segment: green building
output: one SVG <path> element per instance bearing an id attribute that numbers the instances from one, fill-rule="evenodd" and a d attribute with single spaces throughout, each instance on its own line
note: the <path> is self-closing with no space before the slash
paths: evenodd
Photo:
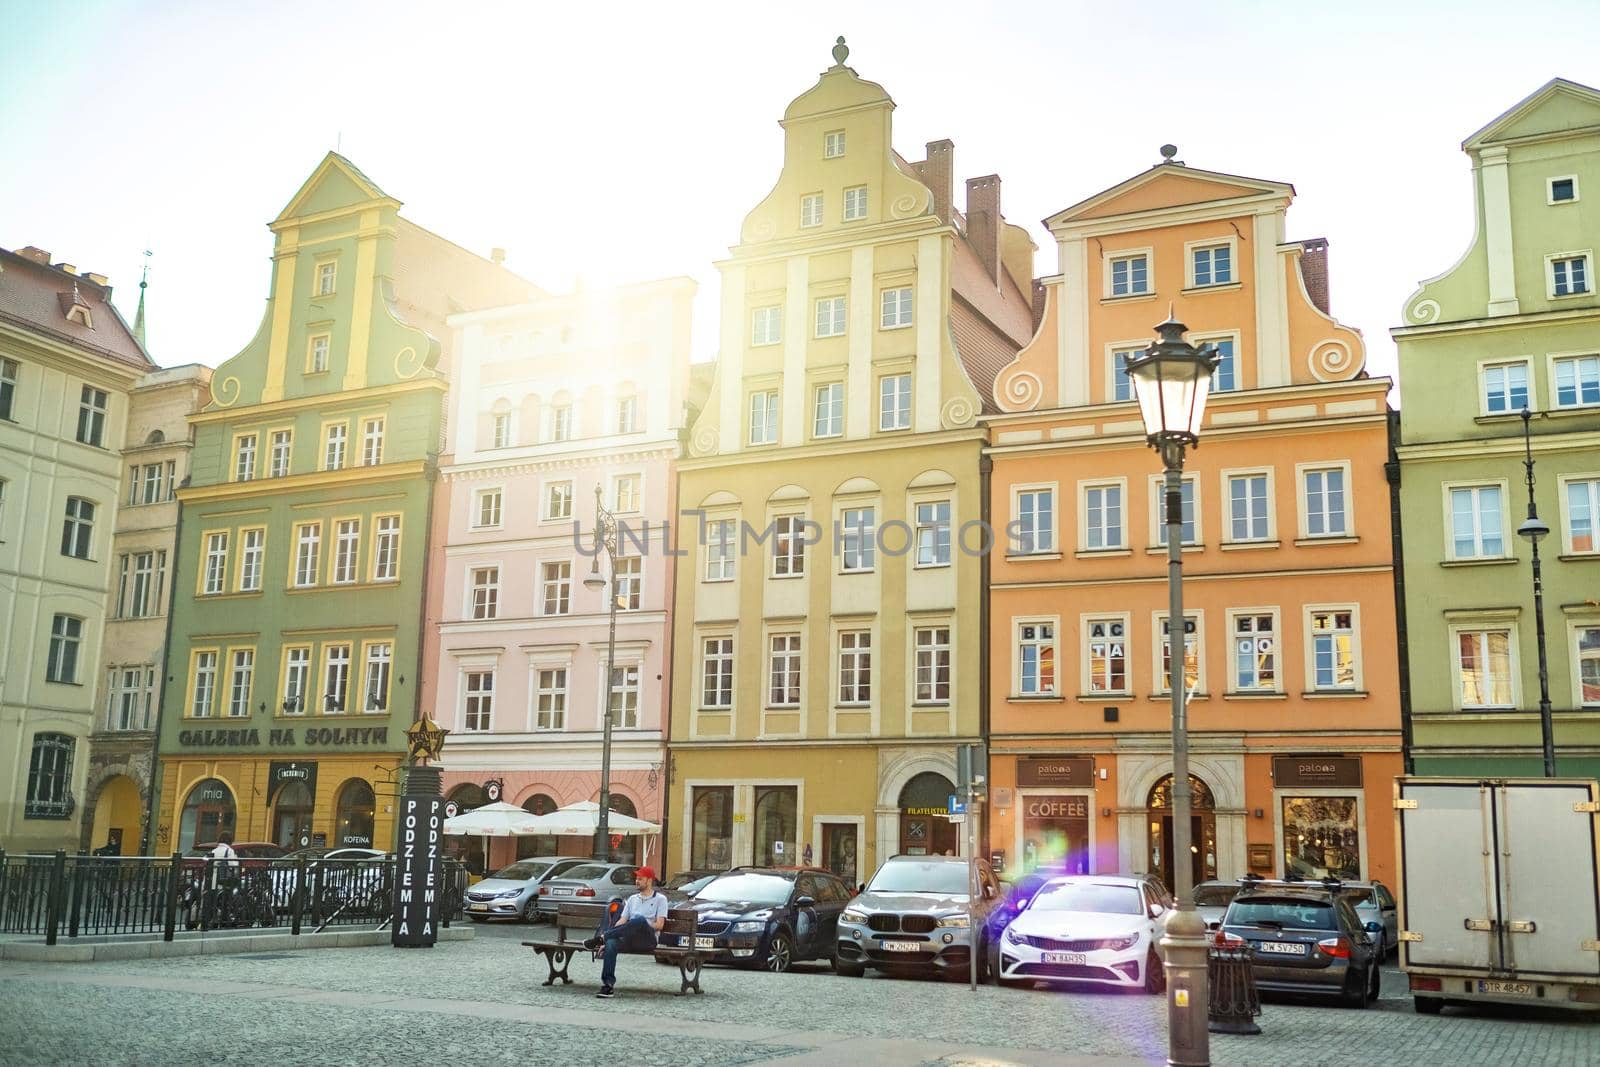
<path id="1" fill-rule="evenodd" d="M 158 737 L 159 778 L 154 849 L 186 849 L 230 829 L 240 841 L 387 847 L 392 834 L 393 773 L 405 751 L 404 731 L 417 713 L 429 532 L 447 381 L 445 317 L 458 311 L 528 299 L 536 290 L 508 272 L 399 217 L 399 205 L 341 156 L 330 153 L 275 220 L 271 286 L 262 323 L 248 346 L 213 373 L 210 403 L 190 419 L 194 440 L 190 479 L 182 490 L 173 606 Z"/>
<path id="2" fill-rule="evenodd" d="M 1404 306 L 1404 326 L 1396 328 L 1402 394 L 1401 499 L 1407 636 L 1415 771 L 1424 774 L 1542 774 L 1539 663 L 1530 544 L 1516 532 L 1528 515 L 1522 410 L 1529 409 L 1537 513 L 1551 532 L 1538 546 L 1543 567 L 1548 691 L 1552 705 L 1558 774 L 1600 776 L 1600 347 L 1600 299 L 1595 290 L 1596 249 L 1600 249 L 1600 91 L 1556 78 L 1463 142 L 1474 173 L 1476 234 L 1467 253 L 1448 271 L 1425 282 Z"/>

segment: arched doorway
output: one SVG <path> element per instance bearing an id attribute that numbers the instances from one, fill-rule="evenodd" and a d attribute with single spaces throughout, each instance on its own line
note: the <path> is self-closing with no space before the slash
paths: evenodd
<path id="1" fill-rule="evenodd" d="M 519 836 L 517 840 L 517 860 L 534 857 L 559 855 L 559 837 L 552 835 L 534 835 L 532 836 Z M 523 801 L 522 808 L 534 815 L 544 815 L 556 811 L 558 806 L 553 798 L 543 793 L 534 793 Z"/>
<path id="2" fill-rule="evenodd" d="M 291 850 L 312 845 L 312 819 L 314 808 L 314 796 L 304 780 L 292 780 L 285 783 L 279 788 L 273 808 L 273 839 L 276 844 Z"/>
<path id="3" fill-rule="evenodd" d="M 641 838 L 637 836 L 618 835 L 613 832 L 610 853 L 616 862 L 639 864 L 639 859 Z M 626 796 L 613 792 L 610 796 L 610 810 L 615 813 L 631 817 L 637 818 L 637 809 L 633 802 Z"/>
<path id="4" fill-rule="evenodd" d="M 210 778 L 201 781 L 190 790 L 181 813 L 178 846 L 179 852 L 187 852 L 197 844 L 211 844 L 217 841 L 222 830 L 234 831 L 236 820 L 236 806 L 231 789 L 219 779 Z"/>
<path id="5" fill-rule="evenodd" d="M 336 801 L 335 847 L 375 847 L 373 837 L 374 832 L 375 796 L 371 785 L 363 779 L 353 779 L 342 785 Z"/>
<path id="6" fill-rule="evenodd" d="M 1200 779 L 1191 774 L 1189 778 L 1191 793 L 1191 860 L 1192 884 L 1215 879 L 1217 875 L 1217 855 L 1215 801 L 1210 788 Z M 1171 892 L 1173 885 L 1174 860 L 1172 850 L 1172 775 L 1167 775 L 1157 782 L 1150 792 L 1147 804 L 1151 873 L 1160 878 Z"/>
<path id="7" fill-rule="evenodd" d="M 116 775 L 103 784 L 94 808 L 94 818 L 89 847 L 94 850 L 105 849 L 107 855 L 127 855 L 136 853 L 140 840 L 140 829 L 144 818 L 139 786 L 128 775 Z"/>
<path id="8" fill-rule="evenodd" d="M 958 836 L 955 825 L 948 819 L 948 800 L 957 791 L 949 779 L 936 772 L 926 771 L 913 776 L 901 790 L 899 800 L 900 816 L 899 853 L 910 855 L 959 855 Z"/>

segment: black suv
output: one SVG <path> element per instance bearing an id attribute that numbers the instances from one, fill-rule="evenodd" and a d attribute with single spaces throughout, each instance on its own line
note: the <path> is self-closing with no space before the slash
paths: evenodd
<path id="1" fill-rule="evenodd" d="M 970 960 L 968 864 L 963 858 L 935 856 L 895 856 L 883 863 L 864 892 L 851 901 L 840 917 L 835 967 L 841 975 L 860 976 L 868 966 L 884 970 L 918 970 L 967 975 Z M 974 913 L 979 926 L 979 972 L 981 981 L 988 968 L 989 919 L 1003 900 L 999 885 L 986 862 L 977 862 L 981 894 Z"/>
<path id="2" fill-rule="evenodd" d="M 745 867 L 733 869 L 709 881 L 693 898 L 677 906 L 695 910 L 699 915 L 694 944 L 720 958 L 781 973 L 799 959 L 831 958 L 840 914 L 851 897 L 848 886 L 829 871 L 809 868 Z M 679 944 L 686 944 L 689 938 L 680 935 Z"/>
<path id="3" fill-rule="evenodd" d="M 1250 948 L 1256 985 L 1261 991 L 1337 997 L 1347 1007 L 1365 1008 L 1379 996 L 1380 960 L 1372 936 L 1383 929 L 1377 922 L 1363 924 L 1336 881 L 1314 882 L 1266 882 L 1246 879 L 1229 906 L 1215 939 L 1218 946 Z"/>

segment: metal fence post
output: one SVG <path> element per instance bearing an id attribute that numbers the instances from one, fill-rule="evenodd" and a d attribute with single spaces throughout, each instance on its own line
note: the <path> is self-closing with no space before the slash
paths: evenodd
<path id="1" fill-rule="evenodd" d="M 181 854 L 175 851 L 171 858 L 167 881 L 164 905 L 164 919 L 163 940 L 169 942 L 174 939 L 176 919 L 179 880 L 181 873 Z"/>
<path id="2" fill-rule="evenodd" d="M 4 848 L 0 848 L 0 932 L 8 929 L 8 917 L 7 901 L 10 895 L 6 892 L 10 876 L 10 868 Z"/>
<path id="3" fill-rule="evenodd" d="M 57 944 L 61 912 L 61 896 L 64 886 L 66 855 L 65 850 L 57 849 L 53 857 L 47 893 L 46 944 L 53 945 Z"/>
<path id="4" fill-rule="evenodd" d="M 294 890 L 291 901 L 292 921 L 291 935 L 297 936 L 301 933 L 302 919 L 307 886 L 306 882 L 308 877 L 306 856 L 302 854 L 296 861 Z"/>
<path id="5" fill-rule="evenodd" d="M 80 849 L 72 866 L 68 928 L 69 939 L 74 939 L 78 936 L 82 906 L 85 893 L 83 882 L 88 873 L 85 861 L 88 853 Z"/>

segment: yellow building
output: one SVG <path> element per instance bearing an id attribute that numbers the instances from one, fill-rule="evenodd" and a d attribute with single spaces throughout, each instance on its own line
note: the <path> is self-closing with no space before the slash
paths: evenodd
<path id="1" fill-rule="evenodd" d="M 951 142 L 933 142 L 923 162 L 907 162 L 890 144 L 892 99 L 847 67 L 841 44 L 834 64 L 784 114 L 785 163 L 774 189 L 744 220 L 740 242 L 722 263 L 721 362 L 679 470 L 678 577 L 673 621 L 669 869 L 814 862 L 858 882 L 892 853 L 961 851 L 956 828 L 941 816 L 955 779 L 955 744 L 980 738 L 982 513 L 980 413 L 992 409 L 992 376 L 1032 334 L 1032 241 L 1000 215 L 998 176 L 968 180 L 966 213 L 953 208 Z"/>

